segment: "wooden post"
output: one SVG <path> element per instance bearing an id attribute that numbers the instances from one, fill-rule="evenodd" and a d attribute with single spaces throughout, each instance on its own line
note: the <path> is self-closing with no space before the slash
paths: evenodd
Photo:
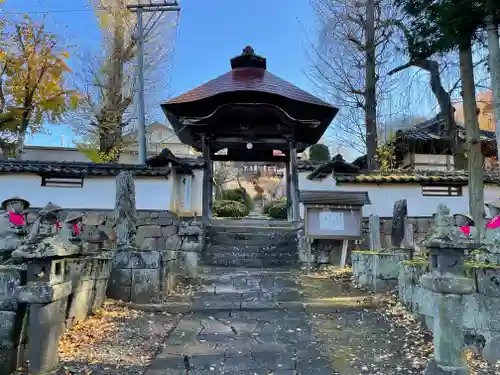
<path id="1" fill-rule="evenodd" d="M 212 198 L 213 186 L 212 182 L 213 176 L 213 163 L 211 157 L 211 153 L 208 139 L 205 135 L 203 138 L 203 149 L 202 149 L 204 161 L 203 187 L 203 196 L 202 194 L 203 202 L 203 219 L 207 220 L 212 217 Z"/>
<path id="2" fill-rule="evenodd" d="M 290 164 L 289 159 L 286 164 L 285 172 L 286 174 L 285 178 L 286 186 L 287 209 L 287 217 L 288 221 L 292 221 L 292 213 L 291 192 L 291 185 L 290 187 L 291 181 L 290 168 Z"/>
<path id="3" fill-rule="evenodd" d="M 293 140 L 289 140 L 290 168 L 290 173 L 291 177 L 290 178 L 291 182 L 290 187 L 291 198 L 292 214 L 292 221 L 300 221 L 299 202 L 299 189 L 298 182 L 297 159 L 297 151 L 295 143 Z"/>
<path id="4" fill-rule="evenodd" d="M 381 249 L 380 224 L 380 220 L 379 216 L 375 215 L 370 215 L 369 218 L 369 241 L 370 251 L 378 251 Z"/>
<path id="5" fill-rule="evenodd" d="M 340 265 L 343 269 L 344 268 L 346 264 L 348 245 L 349 240 L 343 240 L 342 245 L 341 260 Z"/>

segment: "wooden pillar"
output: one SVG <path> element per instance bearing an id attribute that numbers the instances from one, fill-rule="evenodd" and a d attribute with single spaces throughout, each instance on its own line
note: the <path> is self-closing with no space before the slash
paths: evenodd
<path id="1" fill-rule="evenodd" d="M 291 179 L 290 168 L 290 164 L 289 159 L 286 163 L 285 172 L 286 191 L 287 205 L 287 217 L 288 221 L 292 221 L 292 213 L 291 192 Z"/>
<path id="2" fill-rule="evenodd" d="M 290 168 L 290 192 L 291 196 L 292 216 L 292 221 L 300 221 L 299 200 L 298 172 L 297 167 L 297 151 L 295 142 L 292 139 L 289 143 L 289 148 L 290 162 L 289 160 Z"/>
<path id="3" fill-rule="evenodd" d="M 202 149 L 204 161 L 203 188 L 203 206 L 202 204 L 203 212 L 203 219 L 207 220 L 212 217 L 213 186 L 212 182 L 213 176 L 213 160 L 212 162 L 210 147 L 208 139 L 204 135 L 203 142 L 203 149 Z"/>

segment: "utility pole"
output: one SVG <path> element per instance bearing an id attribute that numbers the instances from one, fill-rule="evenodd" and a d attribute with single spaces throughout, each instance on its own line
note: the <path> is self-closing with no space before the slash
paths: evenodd
<path id="1" fill-rule="evenodd" d="M 136 4 L 126 5 L 130 11 L 137 13 L 137 28 L 135 37 L 137 42 L 138 81 L 138 120 L 139 156 L 138 160 L 139 164 L 145 164 L 147 151 L 146 138 L 145 109 L 144 90 L 144 39 L 152 30 L 160 19 L 164 12 L 180 11 L 180 7 L 177 1 L 162 1 L 144 0 L 148 3 L 142 3 L 143 0 L 136 0 Z M 154 13 L 147 23 L 144 26 L 143 13 Z M 160 13 L 153 21 L 155 13 Z"/>

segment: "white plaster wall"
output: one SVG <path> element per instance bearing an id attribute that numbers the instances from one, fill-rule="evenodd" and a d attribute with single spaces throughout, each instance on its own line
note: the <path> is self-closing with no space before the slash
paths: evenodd
<path id="1" fill-rule="evenodd" d="M 29 201 L 33 207 L 43 207 L 50 201 L 65 208 L 92 209 L 113 209 L 115 204 L 116 187 L 114 177 L 99 177 L 85 178 L 83 188 L 59 187 L 41 187 L 41 177 L 29 174 L 13 174 L 9 175 L 0 175 L 0 200 L 16 195 L 20 196 Z M 172 190 L 172 182 L 164 177 L 139 177 L 135 179 L 136 199 L 137 209 L 148 209 L 169 210 Z"/>
<path id="2" fill-rule="evenodd" d="M 379 184 L 342 183 L 338 186 L 332 176 L 319 180 L 307 180 L 306 176 L 310 173 L 308 172 L 299 173 L 299 190 L 333 190 L 364 191 L 368 192 L 369 197 L 371 204 L 363 207 L 363 215 L 368 216 L 371 214 L 375 214 L 381 217 L 391 217 L 395 201 L 402 199 L 407 199 L 408 216 L 431 216 L 435 213 L 438 204 L 443 203 L 449 207 L 452 213 L 464 213 L 469 211 L 469 196 L 467 186 L 463 186 L 462 196 L 452 197 L 431 197 L 423 196 L 421 190 L 421 186 L 417 184 L 404 183 L 394 184 L 389 183 Z M 495 185 L 487 185 L 485 188 L 485 201 L 494 200 L 500 198 L 500 187 Z M 301 203 L 301 216 L 303 216 L 303 206 Z"/>
<path id="3" fill-rule="evenodd" d="M 196 169 L 193 171 L 193 175 L 191 183 L 192 188 L 191 193 L 191 211 L 195 213 L 199 216 L 203 215 L 202 214 L 203 190 L 203 169 Z"/>

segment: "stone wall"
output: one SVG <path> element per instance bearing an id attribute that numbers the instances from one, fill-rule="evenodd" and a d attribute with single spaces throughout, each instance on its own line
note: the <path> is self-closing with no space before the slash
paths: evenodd
<path id="1" fill-rule="evenodd" d="M 460 321 L 464 331 L 465 345 L 469 345 L 477 350 L 488 360 L 495 361 L 500 360 L 500 290 L 499 286 L 500 274 L 500 269 L 498 265 L 470 264 L 468 272 L 468 276 L 474 280 L 474 293 L 461 296 L 461 305 L 463 312 Z M 422 316 L 425 323 L 430 330 L 434 329 L 433 320 L 438 310 L 438 294 L 422 287 L 420 279 L 428 270 L 428 261 L 407 261 L 402 263 L 399 273 L 398 290 L 400 301 L 411 311 Z M 462 340 L 458 336 L 456 340 Z"/>
<path id="2" fill-rule="evenodd" d="M 368 288 L 375 292 L 390 290 L 398 284 L 398 278 L 401 262 L 408 259 L 409 253 L 402 251 L 373 252 L 369 251 L 353 251 L 351 255 L 353 276 L 354 280 L 360 285 Z"/>
<path id="3" fill-rule="evenodd" d="M 34 329 L 33 324 L 41 324 L 39 332 L 53 332 L 49 335 L 57 341 L 60 334 L 102 306 L 107 292 L 109 297 L 140 303 L 156 302 L 167 296 L 175 286 L 179 274 L 187 274 L 192 277 L 196 277 L 199 253 L 203 250 L 205 238 L 203 225 L 199 219 L 193 218 L 179 219 L 174 213 L 162 211 L 139 211 L 137 215 L 137 249 L 119 252 L 107 251 L 115 248 L 113 237 L 113 211 L 88 211 L 69 210 L 62 212 L 61 217 L 76 211 L 84 213 L 84 234 L 104 232 L 110 237 L 102 244 L 93 243 L 84 245 L 84 254 L 77 257 L 64 258 L 42 265 L 45 283 L 43 290 L 70 285 L 71 290 L 61 299 L 54 302 L 59 306 L 48 323 L 43 321 L 35 322 L 28 318 L 27 312 L 31 303 L 23 299 L 27 295 L 35 295 L 40 286 L 38 282 L 30 285 L 29 268 L 35 265 L 17 264 L 10 260 L 0 265 L 0 374 L 8 374 L 25 362 L 31 334 Z M 28 214 L 28 225 L 32 224 L 36 216 L 36 209 Z M 42 350 L 39 357 L 57 355 L 46 353 Z M 20 297 L 20 289 L 24 296 Z"/>

